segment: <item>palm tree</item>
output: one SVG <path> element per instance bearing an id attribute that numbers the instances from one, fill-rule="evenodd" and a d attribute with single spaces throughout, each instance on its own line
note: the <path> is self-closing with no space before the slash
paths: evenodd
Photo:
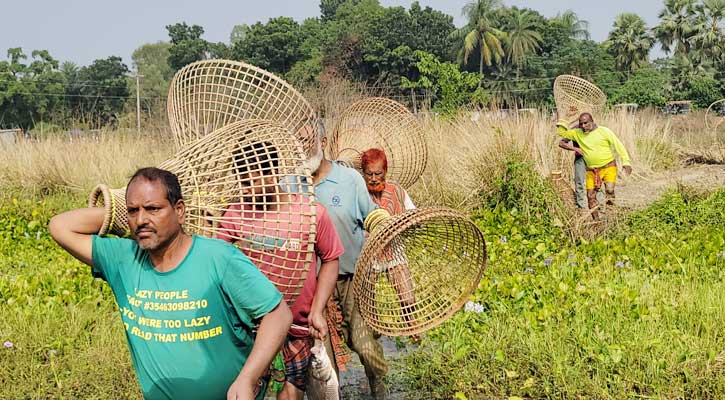
<path id="1" fill-rule="evenodd" d="M 483 78 L 483 65 L 490 66 L 494 63 L 500 64 L 505 53 L 502 45 L 507 39 L 506 33 L 494 26 L 492 17 L 494 12 L 502 7 L 501 0 L 478 0 L 467 4 L 463 7 L 463 15 L 467 17 L 469 24 L 453 33 L 459 38 L 463 37 L 463 46 L 459 55 L 462 60 L 463 64 L 467 64 L 470 56 L 474 51 L 478 50 L 479 56 L 479 72 Z"/>
<path id="2" fill-rule="evenodd" d="M 508 60 L 516 66 L 517 70 L 516 75 L 518 76 L 525 59 L 526 55 L 540 49 L 540 45 L 543 39 L 540 33 L 536 30 L 537 24 L 533 17 L 532 13 L 526 10 L 513 10 L 509 28 L 507 33 L 508 37 L 508 41 L 506 47 Z"/>
<path id="3" fill-rule="evenodd" d="M 564 27 L 567 32 L 569 32 L 569 37 L 574 39 L 587 40 L 590 38 L 589 29 L 589 22 L 578 18 L 577 14 L 571 10 L 567 10 L 562 14 L 557 14 L 557 16 L 552 19 L 552 21 Z"/>
<path id="4" fill-rule="evenodd" d="M 695 22 L 693 35 L 690 39 L 693 46 L 697 53 L 708 61 L 715 62 L 721 61 L 725 55 L 725 33 L 723 32 L 722 23 L 725 18 L 725 0 L 704 0 L 703 3 L 695 7 L 697 14 L 695 18 Z"/>
<path id="5" fill-rule="evenodd" d="M 654 29 L 654 33 L 656 38 L 660 43 L 664 51 L 669 52 L 674 44 L 676 54 L 686 55 L 690 48 L 690 44 L 689 40 L 695 30 L 694 25 L 695 6 L 698 0 L 665 0 L 665 8 L 658 14 L 661 21 Z"/>
<path id="6" fill-rule="evenodd" d="M 614 23 L 613 29 L 609 34 L 608 39 L 605 43 L 606 48 L 614 57 L 618 68 L 631 72 L 643 65 L 647 64 L 649 52 L 655 43 L 655 39 L 648 31 L 644 20 L 636 14 L 630 13 L 622 13 L 617 16 Z"/>

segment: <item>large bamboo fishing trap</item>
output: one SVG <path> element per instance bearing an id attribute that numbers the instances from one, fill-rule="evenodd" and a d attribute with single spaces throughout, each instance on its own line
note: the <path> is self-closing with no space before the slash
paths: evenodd
<path id="1" fill-rule="evenodd" d="M 607 98 L 603 91 L 594 84 L 584 79 L 571 75 L 560 75 L 555 79 L 553 87 L 554 97 L 558 114 L 560 119 L 566 119 L 568 123 L 575 121 L 582 113 L 587 112 L 591 113 L 595 117 L 601 117 L 605 109 Z"/>
<path id="2" fill-rule="evenodd" d="M 309 170 L 300 167 L 306 156 L 299 141 L 283 126 L 275 122 L 256 120 L 245 120 L 232 123 L 182 148 L 170 159 L 160 164 L 159 168 L 171 171 L 178 177 L 186 207 L 184 228 L 189 233 L 233 241 L 278 288 L 290 305 L 299 293 L 308 271 L 316 261 L 314 246 L 316 238 L 316 214 Z M 101 234 L 129 235 L 129 231 L 125 200 L 125 189 L 112 189 L 100 184 L 89 197 L 89 206 L 104 205 L 107 213 Z"/>
<path id="3" fill-rule="evenodd" d="M 298 91 L 285 81 L 270 72 L 244 62 L 218 59 L 200 61 L 187 65 L 176 73 L 171 81 L 168 96 L 167 109 L 169 121 L 177 146 L 181 146 L 239 120 L 254 119 L 276 121 L 294 133 L 307 126 L 316 129 L 314 124 L 315 114 L 314 109 Z M 300 139 L 306 147 L 314 136 L 300 135 Z"/>
<path id="4" fill-rule="evenodd" d="M 385 210 L 377 210 L 370 214 L 365 222 L 366 228 L 370 233 L 358 260 L 353 281 L 354 292 L 361 314 L 370 327 L 378 332 L 391 336 L 415 335 L 440 324 L 462 307 L 478 286 L 487 262 L 486 246 L 482 232 L 468 217 L 456 211 L 438 207 L 411 210 L 391 217 Z"/>
<path id="5" fill-rule="evenodd" d="M 387 98 L 371 97 L 355 102 L 343 112 L 331 136 L 328 148 L 330 158 L 342 161 L 360 170 L 361 153 L 371 148 L 377 148 L 385 151 L 388 162 L 388 179 L 396 182 L 406 189 L 412 186 L 422 174 L 426 167 L 428 155 L 428 151 L 421 124 L 411 112 L 403 105 Z"/>

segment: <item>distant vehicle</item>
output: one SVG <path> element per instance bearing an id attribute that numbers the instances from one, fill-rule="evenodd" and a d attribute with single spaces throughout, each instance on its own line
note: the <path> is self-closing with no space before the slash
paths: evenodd
<path id="1" fill-rule="evenodd" d="M 689 114 L 692 109 L 692 101 L 686 100 L 679 101 L 673 101 L 667 102 L 663 110 L 663 113 L 671 115 Z"/>

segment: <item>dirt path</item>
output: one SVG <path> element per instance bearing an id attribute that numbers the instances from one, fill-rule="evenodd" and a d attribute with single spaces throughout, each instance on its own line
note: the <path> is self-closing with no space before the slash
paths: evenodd
<path id="1" fill-rule="evenodd" d="M 676 170 L 644 175 L 635 173 L 633 177 L 627 177 L 618 181 L 616 190 L 617 202 L 622 206 L 626 208 L 638 209 L 644 207 L 660 198 L 665 191 L 679 184 L 701 190 L 709 190 L 725 186 L 725 165 L 710 165 L 697 164 Z"/>
<path id="2" fill-rule="evenodd" d="M 399 382 L 400 371 L 396 371 L 395 361 L 399 359 L 407 351 L 411 351 L 414 346 L 408 343 L 402 350 L 397 347 L 393 338 L 383 336 L 379 340 L 382 345 L 386 359 L 390 368 L 387 378 L 389 393 L 389 400 L 402 400 L 423 398 L 425 396 L 419 396 L 406 392 L 406 387 L 403 382 Z M 362 366 L 356 354 L 352 353 L 352 360 L 348 366 L 347 370 L 340 373 L 342 399 L 349 400 L 371 400 L 369 385 Z"/>

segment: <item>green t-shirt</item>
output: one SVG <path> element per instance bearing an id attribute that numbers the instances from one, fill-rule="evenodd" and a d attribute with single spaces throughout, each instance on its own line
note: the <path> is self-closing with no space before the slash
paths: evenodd
<path id="1" fill-rule="evenodd" d="M 139 248 L 134 240 L 93 236 L 93 275 L 108 281 L 119 307 L 134 365 L 145 399 L 226 399 L 226 391 L 241 371 L 254 343 L 252 329 L 254 322 L 275 308 L 281 301 L 281 294 L 241 251 L 223 241 L 194 236 L 190 250 L 182 262 L 173 270 L 163 273 L 154 268 L 147 252 Z"/>

